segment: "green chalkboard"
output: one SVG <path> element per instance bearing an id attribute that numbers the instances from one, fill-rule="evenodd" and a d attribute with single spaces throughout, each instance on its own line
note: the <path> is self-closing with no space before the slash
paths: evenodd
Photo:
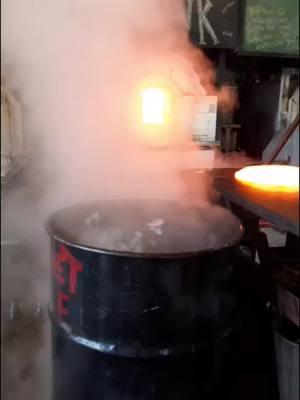
<path id="1" fill-rule="evenodd" d="M 299 55 L 299 0 L 244 0 L 243 25 L 243 30 L 241 50 L 245 52 L 290 55 L 295 56 Z"/>

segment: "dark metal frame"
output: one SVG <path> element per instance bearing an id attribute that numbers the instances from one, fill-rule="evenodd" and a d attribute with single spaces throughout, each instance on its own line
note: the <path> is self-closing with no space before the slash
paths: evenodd
<path id="1" fill-rule="evenodd" d="M 266 161 L 267 164 L 272 164 L 276 159 L 276 158 L 292 136 L 299 125 L 299 112 L 295 119 L 286 129 L 281 135 L 280 139 L 277 145 L 274 150 L 273 150 L 269 156 Z"/>

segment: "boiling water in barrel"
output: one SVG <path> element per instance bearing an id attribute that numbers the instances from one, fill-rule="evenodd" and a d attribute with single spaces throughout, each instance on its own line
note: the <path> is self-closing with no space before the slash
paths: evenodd
<path id="1" fill-rule="evenodd" d="M 231 286 L 231 280 L 236 246 L 242 236 L 242 229 L 238 220 L 227 211 L 219 207 L 192 209 L 170 202 L 104 202 L 61 210 L 50 219 L 48 227 L 52 242 L 53 288 L 53 300 L 50 312 L 53 324 L 54 384 L 55 399 L 68 398 L 76 399 L 87 398 L 91 400 L 98 398 L 95 394 L 89 397 L 76 397 L 76 393 L 88 390 L 99 394 L 100 373 L 105 357 L 116 356 L 128 359 L 138 359 L 143 371 L 149 364 L 145 360 L 157 361 L 154 371 L 171 357 L 189 357 L 199 353 L 204 360 L 215 359 L 214 354 L 226 332 L 230 331 L 235 310 L 235 301 Z M 89 377 L 96 371 L 99 376 L 92 383 Z M 70 381 L 79 383 L 74 393 L 74 385 Z M 81 364 L 76 363 L 76 352 Z M 142 396 L 133 398 L 154 398 Z M 210 370 L 206 361 L 206 371 Z"/>

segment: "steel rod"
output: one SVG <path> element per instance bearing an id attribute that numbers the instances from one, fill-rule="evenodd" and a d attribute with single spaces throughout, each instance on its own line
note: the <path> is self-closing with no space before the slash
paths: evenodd
<path id="1" fill-rule="evenodd" d="M 283 134 L 274 150 L 273 150 L 269 156 L 266 161 L 266 164 L 272 164 L 290 138 L 299 124 L 299 114 L 298 114 L 292 123 L 288 126 L 286 130 Z"/>

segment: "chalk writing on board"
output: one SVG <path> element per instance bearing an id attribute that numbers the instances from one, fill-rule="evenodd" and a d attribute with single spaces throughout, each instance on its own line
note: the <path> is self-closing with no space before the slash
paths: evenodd
<path id="1" fill-rule="evenodd" d="M 269 8 L 258 4 L 247 7 L 245 26 L 245 39 L 247 46 L 261 52 L 272 52 L 276 51 L 285 52 L 292 52 L 299 51 L 299 33 L 295 32 L 294 25 L 295 21 L 288 16 L 286 8 L 281 7 Z"/>
<path id="2" fill-rule="evenodd" d="M 207 45 L 205 34 L 205 28 L 209 35 L 215 45 L 219 44 L 220 42 L 212 25 L 208 15 L 210 11 L 215 5 L 209 0 L 187 0 L 188 4 L 187 9 L 187 17 L 189 30 L 191 27 L 192 21 L 192 17 L 193 5 L 195 1 L 197 5 L 198 15 L 198 21 L 199 25 L 200 39 L 199 44 L 203 45 Z"/>
<path id="3" fill-rule="evenodd" d="M 194 44 L 196 43 L 205 47 L 212 47 L 236 49 L 238 45 L 239 35 L 239 2 L 242 0 L 184 0 L 186 5 L 187 19 L 187 25 L 190 38 Z"/>
<path id="4" fill-rule="evenodd" d="M 187 21 L 188 29 L 191 30 L 192 24 L 192 20 L 193 8 L 194 0 L 187 0 Z"/>
<path id="5" fill-rule="evenodd" d="M 231 7 L 232 8 L 235 4 L 235 1 L 232 1 L 226 5 L 223 9 L 222 12 L 223 14 L 227 14 L 227 13 Z"/>
<path id="6" fill-rule="evenodd" d="M 233 36 L 233 32 L 227 31 L 222 31 L 222 35 L 224 36 L 231 37 Z"/>
<path id="7" fill-rule="evenodd" d="M 215 32 L 207 16 L 210 10 L 213 6 L 213 4 L 210 0 L 206 0 L 205 3 L 204 8 L 202 0 L 198 0 L 198 8 L 199 20 L 200 40 L 200 44 L 207 44 L 205 38 L 204 31 L 204 27 L 205 27 L 213 42 L 216 46 L 220 42 L 217 37 Z"/>

